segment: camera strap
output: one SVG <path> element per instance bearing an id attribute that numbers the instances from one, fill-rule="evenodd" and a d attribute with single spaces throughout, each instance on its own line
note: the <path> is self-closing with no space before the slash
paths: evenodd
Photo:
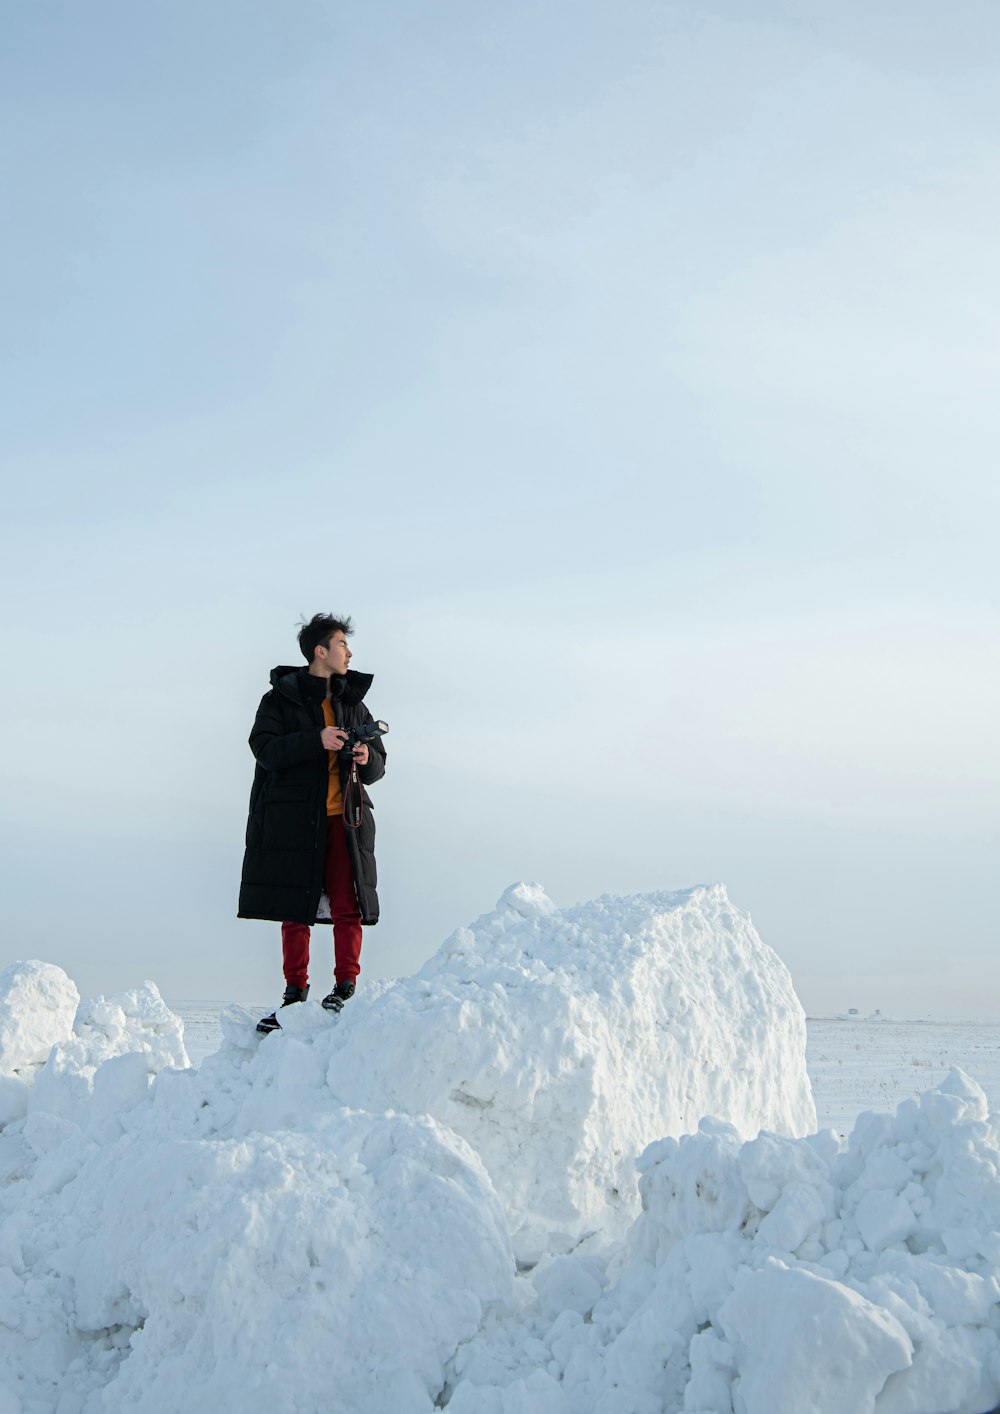
<path id="1" fill-rule="evenodd" d="M 363 794 L 358 775 L 357 763 L 352 756 L 351 763 L 351 768 L 344 800 L 343 816 L 345 828 L 356 830 L 360 828 L 363 818 Z"/>

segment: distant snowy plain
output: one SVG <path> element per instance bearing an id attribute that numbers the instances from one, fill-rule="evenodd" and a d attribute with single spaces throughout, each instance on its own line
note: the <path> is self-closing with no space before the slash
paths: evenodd
<path id="1" fill-rule="evenodd" d="M 210 1414 L 251 1407 L 321 1414 L 755 1414 L 995 1414 L 1000 1398 L 1000 1149 L 995 1024 L 806 1019 L 784 966 L 719 886 L 555 906 L 538 885 L 515 884 L 476 922 L 458 929 L 413 977 L 365 986 L 337 1019 L 311 1001 L 282 1014 L 283 1030 L 262 1039 L 253 1009 L 186 1005 L 187 1030 L 152 985 L 83 1003 L 60 968 L 29 960 L 0 973 L 0 1414 Z"/>

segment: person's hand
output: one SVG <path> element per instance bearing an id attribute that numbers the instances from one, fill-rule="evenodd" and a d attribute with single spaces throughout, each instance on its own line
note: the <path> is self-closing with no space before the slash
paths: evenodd
<path id="1" fill-rule="evenodd" d="M 354 747 L 353 756 L 358 765 L 364 765 L 368 763 L 369 757 L 369 749 L 367 743 L 359 743 Z"/>
<path id="2" fill-rule="evenodd" d="M 321 730 L 321 742 L 326 749 L 332 751 L 339 751 L 344 745 L 347 739 L 347 733 L 343 729 L 333 726 L 327 726 Z"/>

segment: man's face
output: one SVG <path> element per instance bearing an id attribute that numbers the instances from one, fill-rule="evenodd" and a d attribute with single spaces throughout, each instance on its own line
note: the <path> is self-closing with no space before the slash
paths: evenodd
<path id="1" fill-rule="evenodd" d="M 336 631 L 330 639 L 329 646 L 325 649 L 321 644 L 317 649 L 317 659 L 331 669 L 334 674 L 342 675 L 346 674 L 352 654 L 348 646 L 347 639 L 342 631 Z"/>

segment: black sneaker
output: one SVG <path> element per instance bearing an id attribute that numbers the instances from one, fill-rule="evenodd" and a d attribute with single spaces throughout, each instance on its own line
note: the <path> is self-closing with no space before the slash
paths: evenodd
<path id="1" fill-rule="evenodd" d="M 345 1002 L 354 995 L 356 988 L 353 980 L 343 980 L 337 982 L 333 991 L 324 998 L 321 1004 L 324 1009 L 335 1013 L 340 1012 Z"/>
<path id="2" fill-rule="evenodd" d="M 308 983 L 304 988 L 288 985 L 285 989 L 281 1007 L 305 1001 L 309 990 Z M 256 1030 L 264 1034 L 269 1033 L 276 1029 L 280 1029 L 280 1025 L 274 1012 L 260 1020 L 257 1025 Z"/>

